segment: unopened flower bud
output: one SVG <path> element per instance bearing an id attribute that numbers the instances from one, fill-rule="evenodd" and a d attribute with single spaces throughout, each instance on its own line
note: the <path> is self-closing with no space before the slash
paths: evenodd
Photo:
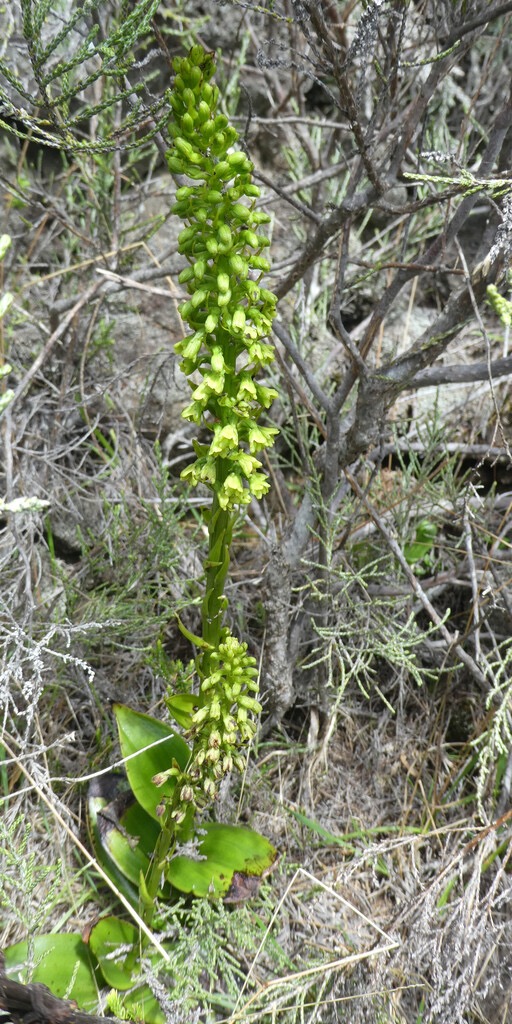
<path id="1" fill-rule="evenodd" d="M 216 786 L 214 781 L 210 778 L 205 778 L 203 785 L 203 789 L 206 796 L 211 799 L 214 799 L 216 794 Z"/>

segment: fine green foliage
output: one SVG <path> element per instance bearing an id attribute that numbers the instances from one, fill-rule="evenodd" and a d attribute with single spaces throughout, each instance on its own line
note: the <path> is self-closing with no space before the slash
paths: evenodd
<path id="1" fill-rule="evenodd" d="M 502 296 L 495 285 L 489 285 L 487 289 L 487 297 L 490 304 L 498 316 L 502 324 L 506 327 L 512 326 L 512 302 L 504 296 Z M 509 273 L 509 284 L 512 283 L 511 275 Z"/>
<path id="2" fill-rule="evenodd" d="M 136 59 L 159 5 L 159 0 L 138 0 L 133 4 L 121 3 L 122 18 L 102 17 L 103 0 L 90 0 L 62 18 L 59 11 L 45 2 L 22 0 L 22 29 L 26 51 L 23 56 L 33 76 L 35 86 L 4 60 L 0 59 L 0 101 L 2 106 L 1 129 L 22 139 L 29 137 L 51 147 L 76 152 L 95 152 L 115 149 L 120 136 L 124 136 L 124 145 L 139 147 L 158 132 L 166 115 L 164 101 L 147 105 L 142 94 L 149 77 L 146 69 L 145 80 L 135 81 Z M 110 129 L 102 138 L 82 140 L 79 135 L 84 124 L 114 107 L 121 109 L 122 104 L 125 108 L 114 129 L 115 118 L 111 118 Z M 108 81 L 115 87 L 95 101 L 94 85 Z M 154 120 L 137 138 L 136 133 L 142 122 L 147 121 L 148 112 Z M 126 134 L 132 137 L 127 143 Z"/>
<path id="3" fill-rule="evenodd" d="M 36 932 L 46 920 L 54 903 L 57 899 L 61 885 L 62 866 L 60 862 L 55 865 L 43 865 L 37 862 L 34 852 L 29 852 L 30 824 L 26 822 L 21 839 L 18 835 L 23 822 L 17 818 L 10 826 L 0 818 L 0 856 L 2 867 L 0 875 L 0 908 L 5 914 L 10 913 L 23 923 L 30 935 Z M 41 891 L 51 878 L 51 882 L 42 900 Z M 39 907 L 33 909 L 38 901 Z"/>

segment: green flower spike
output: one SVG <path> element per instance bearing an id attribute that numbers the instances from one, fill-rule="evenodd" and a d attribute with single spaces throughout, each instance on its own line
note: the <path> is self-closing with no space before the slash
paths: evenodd
<path id="1" fill-rule="evenodd" d="M 271 219 L 254 206 L 260 192 L 251 179 L 253 165 L 244 152 L 236 149 L 238 134 L 218 108 L 219 90 L 210 82 L 215 71 L 212 56 L 196 45 L 185 58 L 174 60 L 175 79 L 170 101 L 174 115 L 168 128 L 174 143 L 167 157 L 170 172 L 182 175 L 190 182 L 177 189 L 173 210 L 186 224 L 178 237 L 179 251 L 188 261 L 178 278 L 189 295 L 179 308 L 182 319 L 192 332 L 175 346 L 184 372 L 189 378 L 192 396 L 182 415 L 211 434 L 208 444 L 193 443 L 197 458 L 181 474 L 191 485 L 204 484 L 212 491 L 212 505 L 205 514 L 209 537 L 200 653 L 196 660 L 199 689 L 188 735 L 193 747 L 187 768 L 171 767 L 170 774 L 176 777 L 175 795 L 167 811 L 177 827 L 184 819 L 187 804 L 201 810 L 215 797 L 221 778 L 233 769 L 243 770 L 245 762 L 241 750 L 251 739 L 256 728 L 251 717 L 262 711 L 258 702 L 255 660 L 223 624 L 227 603 L 224 592 L 233 526 L 240 507 L 264 496 L 270 484 L 256 455 L 273 444 L 277 430 L 257 422 L 277 396 L 277 392 L 257 379 L 274 358 L 274 348 L 267 340 L 276 310 L 276 296 L 259 282 L 271 265 L 262 253 L 270 243 L 259 227 Z"/>
<path id="2" fill-rule="evenodd" d="M 261 254 L 270 242 L 257 230 L 271 218 L 254 207 L 260 190 L 251 182 L 252 163 L 242 151 L 233 149 L 239 137 L 224 115 L 217 113 L 219 93 L 210 81 L 214 72 L 213 60 L 200 46 L 194 46 L 187 57 L 175 60 L 176 77 L 171 100 L 174 116 L 169 129 L 175 143 L 167 158 L 170 170 L 194 180 L 194 184 L 178 188 L 173 209 L 187 224 L 178 237 L 179 248 L 189 264 L 178 277 L 190 296 L 180 307 L 180 315 L 194 332 L 176 345 L 183 371 L 192 378 L 192 402 L 183 412 L 184 417 L 208 428 L 213 434 L 209 455 L 222 463 L 215 474 L 206 474 L 223 510 L 230 511 L 264 493 L 264 475 L 256 465 L 249 474 L 241 469 L 240 456 L 271 446 L 278 431 L 273 427 L 260 428 L 255 421 L 277 396 L 276 390 L 256 383 L 254 378 L 273 358 L 273 347 L 264 341 L 270 331 L 276 308 L 276 296 L 258 283 L 270 264 Z M 194 482 L 205 481 L 203 463 L 194 470 L 189 467 L 184 476 Z"/>

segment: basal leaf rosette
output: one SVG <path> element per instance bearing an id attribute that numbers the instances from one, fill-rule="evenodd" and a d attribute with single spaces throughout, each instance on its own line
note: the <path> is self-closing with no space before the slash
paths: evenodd
<path id="1" fill-rule="evenodd" d="M 273 346 L 267 342 L 276 309 L 276 296 L 261 285 L 262 274 L 271 268 L 263 252 L 270 242 L 258 229 L 271 218 L 254 207 L 261 190 L 252 182 L 253 165 L 244 152 L 234 149 L 239 135 L 224 115 L 217 112 L 219 91 L 210 81 L 214 71 L 213 60 L 200 46 L 194 46 L 186 58 L 176 59 L 174 88 L 170 98 L 174 116 L 169 128 L 174 143 L 167 160 L 171 172 L 186 176 L 193 183 L 178 188 L 173 209 L 187 224 L 178 237 L 179 249 L 190 264 L 179 274 L 179 282 L 186 287 L 189 297 L 179 306 L 181 316 L 193 332 L 176 345 L 182 369 L 189 378 L 193 395 L 182 416 L 212 431 L 211 444 L 196 447 L 197 460 L 181 474 L 193 484 L 206 483 L 216 494 L 221 509 L 230 510 L 266 493 L 269 485 L 257 454 L 273 443 L 277 429 L 258 425 L 258 420 L 278 394 L 256 378 L 274 360 Z"/>

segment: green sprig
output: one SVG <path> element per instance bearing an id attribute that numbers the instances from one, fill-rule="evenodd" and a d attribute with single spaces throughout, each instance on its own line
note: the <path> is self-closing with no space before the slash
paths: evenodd
<path id="1" fill-rule="evenodd" d="M 500 294 L 496 286 L 491 284 L 487 288 L 487 297 L 490 304 L 500 319 L 504 326 L 508 327 L 512 326 L 512 302 Z M 512 275 L 509 275 L 510 283 L 512 283 Z"/>

